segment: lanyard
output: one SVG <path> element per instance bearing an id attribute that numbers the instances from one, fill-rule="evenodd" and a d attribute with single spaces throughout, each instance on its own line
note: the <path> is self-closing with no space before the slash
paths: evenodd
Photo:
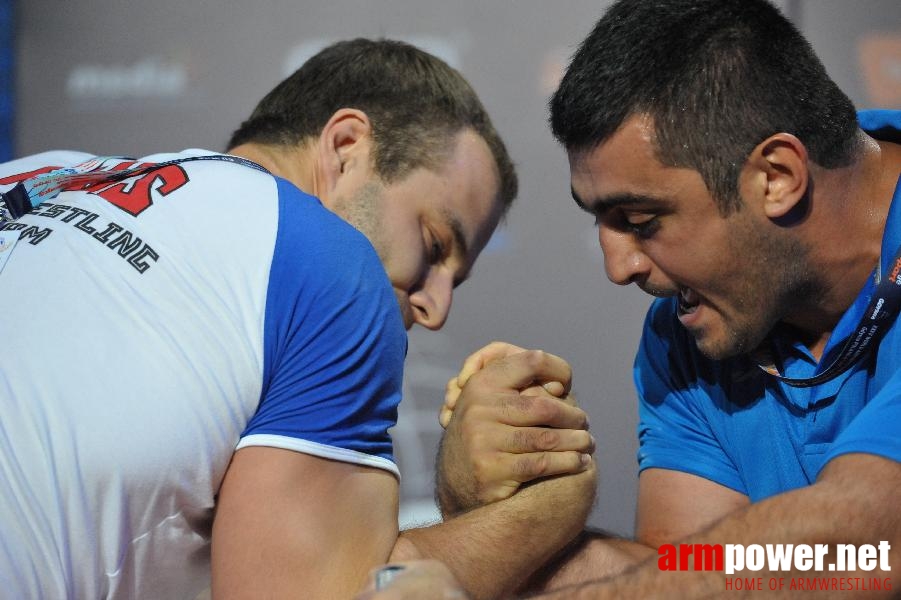
<path id="1" fill-rule="evenodd" d="M 116 168 L 124 162 L 133 163 L 135 159 L 123 157 L 95 157 L 72 168 L 63 168 L 40 174 L 18 183 L 10 191 L 0 194 L 0 228 L 7 222 L 13 221 L 30 212 L 44 201 L 55 198 L 61 191 L 68 189 L 77 189 L 101 183 L 116 182 L 169 166 L 193 161 L 210 160 L 225 161 L 249 167 L 268 173 L 265 168 L 247 159 L 230 155 L 204 155 L 176 159 L 160 163 L 138 164 L 130 168 Z"/>
<path id="2" fill-rule="evenodd" d="M 761 369 L 793 387 L 812 387 L 833 379 L 850 368 L 876 347 L 880 338 L 891 325 L 901 307 L 901 248 L 898 248 L 890 264 L 890 272 L 881 277 L 877 274 L 879 280 L 872 299 L 854 332 L 846 339 L 838 356 L 823 372 L 811 378 L 795 379 L 782 376 L 773 364 L 759 365 Z"/>

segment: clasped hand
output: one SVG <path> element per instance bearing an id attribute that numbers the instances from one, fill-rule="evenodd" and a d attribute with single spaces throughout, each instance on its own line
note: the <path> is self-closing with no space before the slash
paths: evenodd
<path id="1" fill-rule="evenodd" d="M 588 431 L 588 417 L 570 395 L 571 368 L 562 358 L 539 350 L 529 350 L 503 342 L 492 342 L 465 359 L 459 374 L 448 382 L 445 399 L 439 419 L 446 430 L 439 455 L 439 500 L 446 517 L 478 506 L 510 497 L 525 483 L 541 478 L 582 472 L 591 466 L 595 443 Z"/>

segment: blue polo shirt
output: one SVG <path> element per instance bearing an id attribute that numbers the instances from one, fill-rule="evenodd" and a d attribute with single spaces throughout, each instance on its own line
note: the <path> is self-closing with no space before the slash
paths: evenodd
<path id="1" fill-rule="evenodd" d="M 693 337 L 677 320 L 677 298 L 656 299 L 649 311 L 634 368 L 634 377 L 639 397 L 639 469 L 662 468 L 685 472 L 704 477 L 748 496 L 753 501 L 813 483 L 826 462 L 845 453 L 869 453 L 901 462 L 901 326 L 897 321 L 887 330 L 876 351 L 837 378 L 810 388 L 792 387 L 767 374 L 746 356 L 714 362 L 699 352 Z M 854 331 L 875 291 L 872 277 L 836 326 L 819 365 L 804 345 L 785 337 L 773 336 L 774 359 L 787 378 L 810 378 L 831 363 L 847 335 Z M 901 111 L 863 111 L 859 115 L 860 126 L 875 138 L 901 142 Z M 882 242 L 881 269 L 886 275 L 901 241 L 901 183 L 895 190 Z"/>

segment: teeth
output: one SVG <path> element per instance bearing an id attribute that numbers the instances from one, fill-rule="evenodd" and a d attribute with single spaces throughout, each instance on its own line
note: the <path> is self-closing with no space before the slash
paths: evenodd
<path id="1" fill-rule="evenodd" d="M 684 312 L 693 312 L 697 307 L 700 301 L 699 296 L 689 288 L 680 288 L 679 295 L 679 307 Z"/>

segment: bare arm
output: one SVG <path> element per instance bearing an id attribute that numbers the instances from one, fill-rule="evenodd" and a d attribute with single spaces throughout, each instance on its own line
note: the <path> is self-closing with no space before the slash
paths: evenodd
<path id="1" fill-rule="evenodd" d="M 836 544 L 873 545 L 886 540 L 891 547 L 887 566 L 898 564 L 901 553 L 901 519 L 898 514 L 897 499 L 901 493 L 901 463 L 870 455 L 856 454 L 842 456 L 830 462 L 814 485 L 789 492 L 735 510 L 702 532 L 689 536 L 684 543 L 733 544 L 828 544 L 830 551 L 824 564 L 834 560 Z M 655 557 L 630 571 L 602 581 L 566 588 L 539 597 L 544 598 L 590 599 L 619 598 L 671 598 L 676 590 L 683 598 L 702 598 L 726 593 L 726 574 L 721 571 L 661 571 Z M 892 571 L 879 568 L 873 571 L 849 573 L 802 571 L 770 571 L 766 563 L 762 571 L 744 572 L 743 576 L 763 577 L 763 582 L 773 578 L 849 576 L 854 577 L 892 577 Z M 846 590 L 804 592 L 806 598 L 848 597 Z M 767 591 L 768 596 L 797 597 L 798 593 L 787 585 L 780 591 Z M 891 589 L 869 593 L 886 597 L 893 595 Z"/>
<path id="2" fill-rule="evenodd" d="M 566 468 L 538 456 L 527 459 L 544 475 L 552 466 L 559 472 L 576 472 L 575 476 L 554 478 L 532 486 L 509 502 L 485 507 L 432 527 L 409 531 L 397 539 L 397 484 L 392 474 L 279 449 L 252 447 L 237 451 L 221 488 L 213 535 L 213 598 L 256 598 L 263 591 L 275 598 L 301 594 L 308 598 L 344 598 L 361 589 L 369 569 L 390 559 L 437 558 L 446 562 L 476 597 L 493 597 L 511 590 L 562 547 L 582 528 L 593 501 L 596 475 L 591 462 L 580 451 L 570 451 Z M 569 380 L 568 366 L 561 359 L 541 352 L 526 352 L 497 362 L 474 377 L 470 394 L 503 397 L 504 409 L 519 426 L 517 407 L 541 406 L 541 415 L 563 425 L 585 426 L 585 413 L 543 392 L 547 398 L 520 398 L 520 391 L 537 382 Z M 585 431 L 575 445 L 587 448 L 590 439 Z M 531 479 L 531 472 L 522 472 L 517 479 Z"/>
<path id="3" fill-rule="evenodd" d="M 639 478 L 636 536 L 634 541 L 595 531 L 585 531 L 554 560 L 539 572 L 525 588 L 531 591 L 550 590 L 578 583 L 618 575 L 651 558 L 656 559 L 659 546 L 666 543 L 674 543 L 704 529 L 730 513 L 749 504 L 746 496 L 700 477 L 676 471 L 657 469 L 649 469 L 642 472 Z"/>
<path id="4" fill-rule="evenodd" d="M 897 509 L 897 498 L 901 491 L 901 464 L 873 455 L 857 454 L 842 456 L 830 462 L 814 485 L 778 495 L 761 502 L 737 508 L 706 529 L 688 537 L 683 543 L 732 544 L 828 544 L 831 550 L 824 565 L 834 560 L 836 544 L 873 545 L 886 541 L 891 548 L 885 565 L 880 556 L 877 570 L 847 573 L 831 572 L 764 570 L 753 572 L 753 579 L 790 581 L 794 577 L 804 578 L 837 576 L 871 578 L 890 578 L 901 556 L 901 521 Z M 620 574 L 601 580 L 559 589 L 533 598 L 570 600 L 704 598 L 725 596 L 734 592 L 727 591 L 724 571 L 676 571 L 660 570 L 656 554 Z M 441 581 L 433 579 L 434 587 L 419 586 L 418 600 L 461 597 L 462 587 L 446 577 Z M 834 589 L 801 592 L 805 598 L 891 597 L 898 589 L 870 590 L 849 595 L 848 590 Z M 398 585 L 378 594 L 367 596 L 367 600 L 386 600 L 408 598 L 405 580 L 399 580 Z M 766 583 L 765 597 L 797 598 L 801 594 L 785 583 L 781 589 L 771 590 Z M 599 539 L 598 546 L 604 546 L 605 542 Z"/>
<path id="5" fill-rule="evenodd" d="M 693 539 L 693 535 L 748 508 L 751 503 L 746 496 L 703 478 L 681 472 L 659 469 L 648 469 L 640 477 L 636 541 L 620 539 L 594 532 L 585 532 L 569 545 L 549 564 L 534 575 L 526 587 L 532 590 L 550 590 L 576 582 L 613 577 L 633 569 L 643 561 L 651 558 L 655 574 L 657 550 L 661 544 Z M 492 411 L 497 406 L 476 401 L 467 409 L 467 402 L 458 401 L 460 394 L 452 379 L 443 414 L 447 420 L 453 414 L 446 439 L 453 439 L 454 423 L 465 433 L 453 447 L 453 459 L 441 461 L 439 496 L 446 507 L 479 505 L 496 499 L 488 492 L 500 486 L 504 494 L 514 493 L 521 481 L 528 481 L 530 477 L 515 479 L 511 473 L 524 473 L 526 469 L 510 470 L 517 461 L 529 460 L 529 451 L 547 450 L 540 445 L 542 437 L 518 436 L 530 448 L 516 448 L 503 440 L 513 437 L 498 425 L 503 424 L 514 429 L 517 424 L 503 411 Z M 504 344 L 493 344 L 468 358 L 460 377 L 463 381 L 501 356 L 507 356 L 522 349 Z M 542 406 L 522 406 L 521 421 L 528 421 L 532 428 L 548 426 L 548 421 L 539 416 Z M 540 473 L 533 469 L 529 476 L 540 477 Z M 556 434 L 557 429 L 552 426 L 546 429 Z"/>
<path id="6" fill-rule="evenodd" d="M 397 482 L 391 472 L 335 461 L 291 451 L 265 447 L 249 447 L 236 451 L 221 487 L 212 537 L 212 596 L 215 600 L 249 598 L 349 598 L 364 585 L 369 570 L 386 559 L 394 543 L 397 531 Z"/>
<path id="7" fill-rule="evenodd" d="M 541 565 L 550 559 L 582 530 L 593 500 L 596 480 L 594 468 L 590 468 L 582 473 L 551 478 L 525 488 L 511 498 L 475 509 L 438 525 L 402 532 L 391 558 L 392 562 L 430 557 L 445 562 L 472 598 L 498 598 L 514 592 Z"/>

